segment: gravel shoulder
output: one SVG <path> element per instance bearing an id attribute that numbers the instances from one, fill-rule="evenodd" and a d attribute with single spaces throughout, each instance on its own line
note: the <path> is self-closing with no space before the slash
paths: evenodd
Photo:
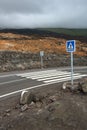
<path id="1" fill-rule="evenodd" d="M 21 95 L 13 97 L 0 101 L 0 130 L 30 130 L 28 129 L 37 130 L 87 130 L 87 95 L 82 93 L 78 92 L 73 93 L 67 90 L 68 91 L 64 91 L 61 89 L 62 83 L 61 83 L 59 84 L 58 84 L 47 86 L 43 88 L 39 88 L 35 90 L 32 90 L 33 93 L 38 97 L 38 96 L 41 97 L 41 101 L 38 100 L 35 104 L 35 101 L 28 105 L 26 110 L 22 111 L 23 106 L 19 104 L 20 96 Z"/>

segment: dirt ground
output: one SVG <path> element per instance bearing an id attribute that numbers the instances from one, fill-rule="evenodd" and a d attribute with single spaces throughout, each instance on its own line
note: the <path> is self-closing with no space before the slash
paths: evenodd
<path id="1" fill-rule="evenodd" d="M 58 84 L 48 86 L 34 90 L 33 89 L 33 93 L 38 97 L 36 98 L 40 97 L 41 100 L 37 100 L 37 102 L 32 102 L 32 103 L 27 105 L 27 109 L 23 111 L 23 107 L 25 106 L 20 105 L 19 102 L 20 96 L 11 97 L 0 101 L 0 130 L 87 130 L 87 95 L 80 92 L 78 92 L 74 93 L 69 91 L 70 90 L 65 91 L 61 89 L 62 83 Z"/>

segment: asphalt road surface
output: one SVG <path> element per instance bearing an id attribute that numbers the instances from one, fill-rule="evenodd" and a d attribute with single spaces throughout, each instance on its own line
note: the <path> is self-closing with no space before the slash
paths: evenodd
<path id="1" fill-rule="evenodd" d="M 23 71 L 17 72 L 19 71 L 5 73 L 1 73 L 0 76 L 0 100 L 6 98 L 10 96 L 14 96 L 14 95 L 18 94 L 24 90 L 26 90 L 35 89 L 35 88 L 47 86 L 51 84 L 54 84 L 62 82 L 71 80 L 71 75 L 70 68 L 68 67 L 64 67 L 66 68 L 56 68 L 37 70 L 31 70 Z M 86 77 L 87 75 L 87 68 L 86 66 L 84 67 L 74 67 L 74 76 L 73 74 L 74 80 L 76 79 L 79 79 L 83 77 Z"/>

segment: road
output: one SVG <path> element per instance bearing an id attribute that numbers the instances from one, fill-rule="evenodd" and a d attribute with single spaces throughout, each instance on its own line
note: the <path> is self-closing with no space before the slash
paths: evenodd
<path id="1" fill-rule="evenodd" d="M 40 87 L 42 87 L 52 84 L 54 84 L 66 81 L 71 80 L 71 74 L 70 69 L 69 67 L 66 67 L 62 68 L 56 68 L 37 70 L 31 70 L 16 72 L 18 71 L 13 72 L 9 72 L 3 73 L 0 74 L 0 100 L 4 98 L 6 98 L 10 96 L 14 96 L 14 95 L 18 94 L 24 90 L 28 90 Z M 74 79 L 78 79 L 84 77 L 86 77 L 87 75 L 87 67 L 75 67 L 74 70 Z"/>

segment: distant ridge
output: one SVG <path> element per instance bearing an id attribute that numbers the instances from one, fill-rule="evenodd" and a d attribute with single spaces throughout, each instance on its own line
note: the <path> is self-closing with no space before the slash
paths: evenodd
<path id="1" fill-rule="evenodd" d="M 73 39 L 82 41 L 83 42 L 87 42 L 87 37 L 85 34 L 84 36 L 72 35 L 72 32 L 71 34 L 67 34 L 67 30 L 71 30 L 71 31 L 74 29 L 63 29 L 61 30 L 62 29 L 57 30 L 56 28 L 56 30 L 50 29 L 24 29 L 26 28 L 22 29 L 4 29 L 0 28 L 0 33 L 11 33 L 23 35 L 34 35 L 38 37 L 52 37 L 50 36 L 58 38 L 63 38 L 67 40 Z M 85 30 L 82 29 L 84 31 L 84 30 L 87 31 L 87 29 L 83 29 Z M 80 28 L 80 33 L 81 31 L 81 30 Z M 76 29 L 75 30 L 76 32 Z M 64 30 L 64 33 L 63 31 Z"/>

